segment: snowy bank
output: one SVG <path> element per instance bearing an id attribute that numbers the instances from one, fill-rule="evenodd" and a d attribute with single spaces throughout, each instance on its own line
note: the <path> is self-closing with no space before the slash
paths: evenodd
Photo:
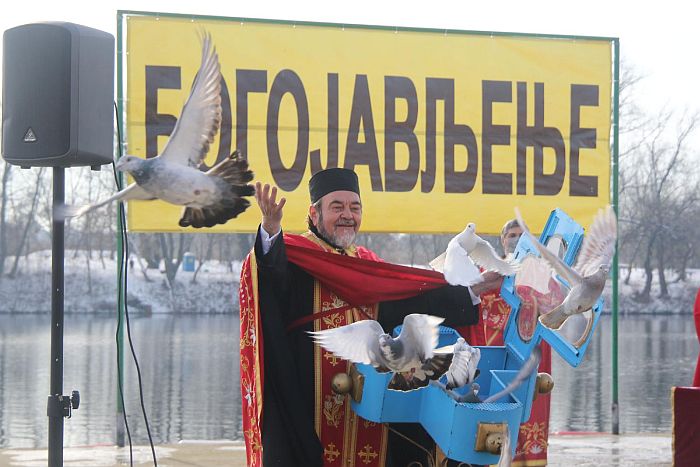
<path id="1" fill-rule="evenodd" d="M 196 282 L 191 282 L 195 273 L 180 269 L 175 280 L 176 286 L 170 291 L 164 272 L 154 269 L 142 270 L 143 261 L 134 261 L 134 265 L 128 269 L 128 303 L 130 311 L 136 313 L 238 313 L 238 283 L 241 262 L 235 261 L 230 263 L 211 261 L 205 262 L 196 278 Z M 65 312 L 70 313 L 114 313 L 117 305 L 117 266 L 115 260 L 106 256 L 100 259 L 97 253 L 89 261 L 84 251 L 65 251 Z M 0 313 L 45 313 L 51 310 L 51 251 L 39 251 L 20 259 L 19 273 L 13 278 L 3 276 L 0 280 Z M 644 287 L 644 272 L 640 269 L 633 269 L 629 284 L 625 284 L 626 270 L 620 270 L 619 291 L 619 311 L 624 314 L 643 313 L 691 313 L 696 293 L 700 284 L 700 270 L 689 270 L 686 282 L 673 282 L 674 274 L 669 274 L 669 298 L 659 298 L 658 278 L 655 273 L 649 303 L 641 303 L 634 298 Z M 611 285 L 610 280 L 604 292 L 606 303 L 604 312 L 609 312 L 611 304 Z M 9 257 L 6 263 L 11 265 L 14 258 Z"/>

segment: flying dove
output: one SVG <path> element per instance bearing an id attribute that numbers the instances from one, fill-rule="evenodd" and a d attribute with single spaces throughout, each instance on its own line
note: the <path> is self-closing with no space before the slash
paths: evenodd
<path id="1" fill-rule="evenodd" d="M 584 240 L 576 265 L 572 269 L 556 255 L 550 251 L 535 238 L 527 228 L 518 209 L 515 209 L 517 219 L 525 235 L 529 236 L 541 255 L 561 277 L 568 282 L 570 290 L 562 303 L 548 313 L 538 317 L 541 323 L 551 329 L 559 329 L 569 316 L 590 310 L 595 304 L 602 293 L 606 282 L 614 254 L 617 235 L 617 223 L 615 214 L 611 206 L 599 210 Z M 592 322 L 589 318 L 589 329 Z"/>
<path id="2" fill-rule="evenodd" d="M 439 336 L 439 325 L 443 322 L 443 318 L 422 314 L 409 314 L 404 319 L 400 335 L 396 339 L 386 334 L 380 324 L 373 320 L 363 320 L 341 327 L 309 333 L 317 343 L 337 356 L 352 362 L 372 365 L 379 373 L 393 372 L 394 376 L 388 385 L 389 389 L 408 391 L 420 388 L 443 375 L 452 361 L 452 353 L 435 354 Z"/>
<path id="3" fill-rule="evenodd" d="M 444 254 L 434 259 L 430 264 L 434 269 L 442 270 L 447 282 L 453 285 L 471 286 L 482 281 L 478 265 L 487 271 L 494 271 L 502 275 L 510 275 L 515 273 L 517 268 L 513 260 L 500 258 L 493 247 L 475 233 L 476 227 L 474 223 L 469 223 L 463 231 L 451 239 Z"/>
<path id="4" fill-rule="evenodd" d="M 113 201 L 161 199 L 172 204 L 186 206 L 179 222 L 180 227 L 209 227 L 227 222 L 247 209 L 250 204 L 243 196 L 254 195 L 254 186 L 246 184 L 253 179 L 253 174 L 248 168 L 247 160 L 236 151 L 205 173 L 199 169 L 220 126 L 222 117 L 221 98 L 221 75 L 217 52 L 212 44 L 211 37 L 207 34 L 203 40 L 201 65 L 194 81 L 191 91 L 173 131 L 162 153 L 155 157 L 147 159 L 129 155 L 120 158 L 116 165 L 116 169 L 130 174 L 136 182 L 107 199 L 90 205 L 80 206 L 64 206 L 63 213 L 65 217 L 79 216 Z"/>

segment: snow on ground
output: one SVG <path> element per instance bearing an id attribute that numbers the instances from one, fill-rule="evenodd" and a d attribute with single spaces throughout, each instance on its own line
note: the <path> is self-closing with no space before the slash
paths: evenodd
<path id="1" fill-rule="evenodd" d="M 644 270 L 640 268 L 633 269 L 628 285 L 624 283 L 628 270 L 620 268 L 619 277 L 619 313 L 692 313 L 693 306 L 700 284 L 700 269 L 690 269 L 687 273 L 687 278 L 686 282 L 676 281 L 676 272 L 667 272 L 666 277 L 669 293 L 669 298 L 659 298 L 658 274 L 654 271 L 649 303 L 641 303 L 635 299 L 636 294 L 642 291 L 645 279 Z M 610 279 L 604 292 L 605 304 L 604 312 L 610 312 L 612 288 Z"/>
<path id="2" fill-rule="evenodd" d="M 229 263 L 211 261 L 206 262 L 198 274 L 196 283 L 192 282 L 193 272 L 178 271 L 175 290 L 170 291 L 164 273 L 155 269 L 148 269 L 144 277 L 138 260 L 128 271 L 128 303 L 130 312 L 143 313 L 237 313 L 238 301 L 238 283 L 241 261 Z M 88 263 L 84 252 L 65 251 L 65 311 L 79 313 L 111 313 L 116 310 L 117 292 L 117 268 L 115 260 L 106 256 L 102 260 L 96 252 Z M 3 276 L 0 280 L 0 312 L 35 313 L 48 312 L 51 308 L 51 251 L 39 251 L 20 259 L 18 274 L 13 278 Z M 671 282 L 676 278 L 672 272 L 668 274 L 670 298 L 659 299 L 658 277 L 655 273 L 650 302 L 645 304 L 636 302 L 633 296 L 643 288 L 644 272 L 640 269 L 634 269 L 629 284 L 624 284 L 626 270 L 620 270 L 619 293 L 619 309 L 621 313 L 691 313 L 693 304 L 700 282 L 700 270 L 689 270 L 687 282 Z M 610 280 L 604 293 L 606 301 L 605 312 L 610 312 L 611 285 Z M 6 271 L 10 270 L 14 257 L 6 260 Z"/>
<path id="3" fill-rule="evenodd" d="M 178 312 L 183 313 L 237 313 L 238 301 L 238 281 L 240 270 L 240 261 L 235 262 L 230 265 L 219 262 L 206 262 L 198 273 L 196 283 L 191 282 L 195 273 L 179 270 L 175 280 L 176 285 L 171 292 L 168 286 L 165 274 L 156 269 L 148 269 L 144 275 L 137 260 L 133 267 L 127 270 L 127 284 L 129 312 L 154 313 Z M 114 313 L 117 305 L 117 262 L 105 256 L 102 261 L 96 253 L 89 264 L 83 251 L 76 256 L 73 251 L 65 251 L 65 311 L 84 313 Z M 47 312 L 51 310 L 51 251 L 40 251 L 20 259 L 20 272 L 13 278 L 3 276 L 0 280 L 0 312 L 17 312 L 26 313 Z M 6 271 L 12 263 L 13 258 L 7 258 Z"/>

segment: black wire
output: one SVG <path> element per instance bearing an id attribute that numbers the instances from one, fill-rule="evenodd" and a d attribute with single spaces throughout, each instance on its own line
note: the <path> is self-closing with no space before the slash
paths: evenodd
<path id="1" fill-rule="evenodd" d="M 128 422 L 123 390 L 122 383 L 122 373 L 120 363 L 120 358 L 122 352 L 119 338 L 122 324 L 122 320 L 120 312 L 123 300 L 126 295 L 123 291 L 125 264 L 123 251 L 120 259 L 118 271 L 118 283 L 119 287 L 118 294 L 118 310 L 117 308 L 118 317 L 117 328 L 115 337 L 117 349 L 118 389 L 123 411 L 122 413 L 129 444 L 130 464 L 133 467 L 133 451 L 132 440 Z M 114 162 L 112 162 L 113 173 L 117 189 L 120 190 L 121 186 L 116 170 Z M 118 214 L 121 219 L 121 213 L 123 206 L 120 201 L 118 204 Z M 118 141 L 120 157 L 121 155 L 121 136 Z M 115 114 L 118 120 L 118 112 L 115 102 Z M 119 233 L 123 242 L 123 227 Z M 117 122 L 117 128 L 118 136 L 120 133 L 119 128 Z"/>
<path id="2" fill-rule="evenodd" d="M 121 269 L 123 273 L 122 291 L 121 296 L 124 307 L 127 333 L 130 349 L 137 372 L 140 402 L 155 467 L 158 465 L 153 441 L 146 411 L 145 406 L 140 367 L 134 347 L 130 329 L 130 324 L 127 300 L 128 269 L 127 267 L 129 252 L 125 212 L 123 203 L 119 201 L 118 214 L 121 220 L 121 235 L 123 247 L 121 262 Z M 122 141 L 120 127 L 117 123 L 117 132 L 119 157 L 122 158 Z M 113 163 L 114 176 L 119 190 L 121 190 L 121 185 L 118 178 L 115 164 Z M 116 102 L 114 104 L 117 121 L 119 117 Z M 131 439 L 129 436 L 130 442 L 130 453 L 131 451 Z M 126 420 L 126 410 L 124 416 Z"/>

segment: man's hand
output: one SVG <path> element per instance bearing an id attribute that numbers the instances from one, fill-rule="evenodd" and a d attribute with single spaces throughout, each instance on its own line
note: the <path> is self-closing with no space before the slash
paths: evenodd
<path id="1" fill-rule="evenodd" d="M 262 213 L 262 228 L 271 236 L 277 234 L 281 228 L 281 222 L 283 215 L 282 209 L 286 202 L 286 198 L 281 198 L 277 204 L 276 200 L 277 192 L 277 187 L 273 186 L 270 191 L 270 185 L 265 183 L 264 187 L 260 182 L 256 182 L 255 187 L 255 199 Z"/>
<path id="2" fill-rule="evenodd" d="M 495 289 L 500 288 L 504 277 L 496 272 L 490 271 L 486 271 L 481 274 L 483 281 L 472 286 L 471 285 L 472 292 L 476 295 L 480 295 L 485 292 L 491 290 Z"/>

